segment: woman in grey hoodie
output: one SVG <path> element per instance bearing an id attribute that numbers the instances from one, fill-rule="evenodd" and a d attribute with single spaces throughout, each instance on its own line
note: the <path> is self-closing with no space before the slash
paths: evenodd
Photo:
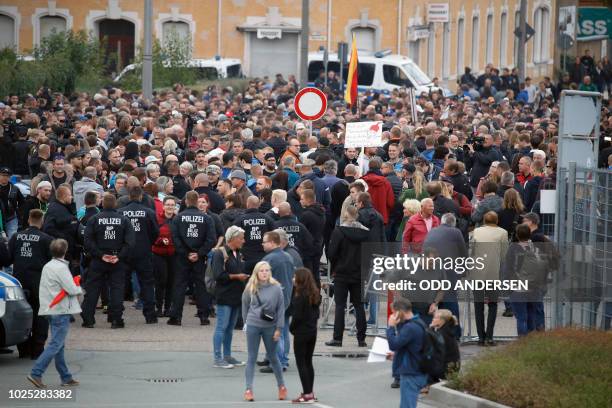
<path id="1" fill-rule="evenodd" d="M 252 390 L 253 386 L 254 371 L 260 344 L 260 340 L 263 340 L 267 356 L 276 378 L 278 386 L 278 400 L 285 400 L 287 396 L 287 390 L 285 386 L 281 368 L 276 349 L 285 321 L 285 309 L 283 293 L 280 283 L 272 277 L 270 264 L 262 260 L 256 264 L 242 296 L 242 314 L 246 329 L 248 357 L 245 374 L 246 380 L 246 390 L 244 396 L 245 401 L 255 401 Z"/>

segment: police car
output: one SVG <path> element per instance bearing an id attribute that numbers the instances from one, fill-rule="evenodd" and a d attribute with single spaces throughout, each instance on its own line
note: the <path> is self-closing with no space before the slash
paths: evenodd
<path id="1" fill-rule="evenodd" d="M 26 340 L 32 327 L 33 311 L 26 299 L 20 282 L 12 276 L 6 273 L 0 271 L 0 347 L 5 347 L 15 345 L 21 343 Z"/>

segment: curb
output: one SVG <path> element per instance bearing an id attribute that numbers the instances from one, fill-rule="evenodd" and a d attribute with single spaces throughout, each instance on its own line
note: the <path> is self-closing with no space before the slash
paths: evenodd
<path id="1" fill-rule="evenodd" d="M 463 392 L 452 389 L 445 386 L 447 382 L 445 381 L 432 385 L 430 388 L 427 399 L 454 408 L 511 408 L 511 407 Z"/>

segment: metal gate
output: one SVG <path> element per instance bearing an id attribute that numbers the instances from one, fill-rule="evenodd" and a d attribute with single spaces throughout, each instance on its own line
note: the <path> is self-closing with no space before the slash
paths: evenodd
<path id="1" fill-rule="evenodd" d="M 568 169 L 559 169 L 558 198 L 557 215 L 555 225 L 555 236 L 562 257 L 560 270 L 553 275 L 552 296 L 552 327 L 572 325 L 593 328 L 609 329 L 612 315 L 612 172 L 608 170 L 578 167 L 575 162 L 570 162 Z"/>

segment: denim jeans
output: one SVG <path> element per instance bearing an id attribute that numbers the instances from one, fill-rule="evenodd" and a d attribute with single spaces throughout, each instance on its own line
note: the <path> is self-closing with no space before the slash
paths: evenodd
<path id="1" fill-rule="evenodd" d="M 533 294 L 515 292 L 511 294 L 510 299 L 512 302 L 512 309 L 515 316 L 517 327 L 517 333 L 520 337 L 526 335 L 536 329 L 536 303 L 528 300 L 532 300 Z"/>
<path id="2" fill-rule="evenodd" d="M 36 379 L 41 379 L 49 364 L 54 358 L 56 369 L 60 375 L 62 383 L 66 383 L 73 378 L 66 364 L 64 356 L 64 345 L 70 326 L 70 319 L 71 315 L 65 314 L 63 315 L 49 315 L 49 321 L 51 336 L 43 352 L 36 361 L 31 371 L 31 376 Z"/>
<path id="3" fill-rule="evenodd" d="M 401 397 L 400 404 L 400 408 L 417 408 L 417 400 L 421 390 L 427 383 L 427 377 L 424 373 L 420 375 L 400 375 L 400 393 Z"/>
<path id="4" fill-rule="evenodd" d="M 284 381 L 281 366 L 279 362 L 276 349 L 278 342 L 274 341 L 273 338 L 275 327 L 263 328 L 254 326 L 247 324 L 246 334 L 247 336 L 247 344 L 248 356 L 245 373 L 246 385 L 246 389 L 253 390 L 253 382 L 255 366 L 259 350 L 260 340 L 263 340 L 267 357 L 275 375 L 278 386 L 284 385 Z"/>
<path id="5" fill-rule="evenodd" d="M 376 324 L 377 322 L 378 297 L 375 293 L 370 293 L 368 296 L 369 308 L 369 317 L 367 323 L 368 324 Z"/>
<path id="6" fill-rule="evenodd" d="M 219 361 L 223 358 L 227 358 L 231 357 L 231 349 L 233 330 L 240 312 L 240 306 L 218 305 L 217 308 L 217 319 L 213 339 L 214 355 L 215 361 Z"/>
<path id="7" fill-rule="evenodd" d="M 281 336 L 278 343 L 277 349 L 277 353 L 279 361 L 282 367 L 288 367 L 289 363 L 290 342 L 289 325 L 289 318 L 285 316 L 285 323 L 284 327 L 281 332 Z"/>

